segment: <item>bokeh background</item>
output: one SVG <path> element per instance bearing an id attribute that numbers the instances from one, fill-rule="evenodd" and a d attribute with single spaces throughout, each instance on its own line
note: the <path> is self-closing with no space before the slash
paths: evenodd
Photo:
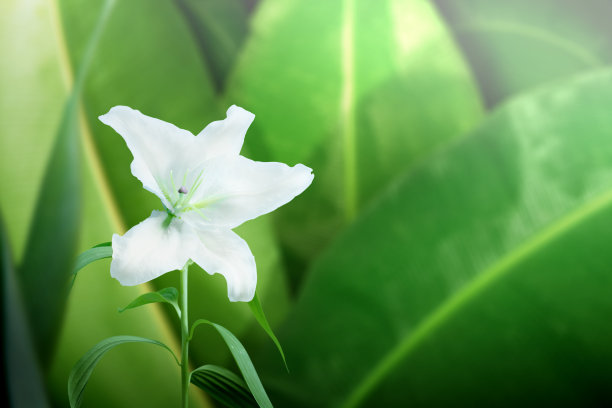
<path id="1" fill-rule="evenodd" d="M 0 0 L 0 203 L 2 230 L 4 399 L 16 407 L 68 406 L 66 383 L 71 367 L 92 345 L 109 336 L 128 334 L 157 339 L 177 347 L 177 323 L 163 306 L 153 305 L 118 314 L 117 310 L 143 292 L 177 285 L 178 273 L 171 272 L 148 285 L 122 287 L 110 277 L 108 259 L 82 269 L 72 289 L 69 284 L 76 254 L 143 220 L 161 204 L 130 173 L 131 154 L 120 137 L 96 119 L 114 105 L 127 105 L 196 133 L 235 103 L 257 114 L 241 154 L 256 160 L 306 164 L 314 169 L 315 182 L 304 194 L 274 213 L 237 228 L 256 256 L 262 305 L 285 350 L 290 373 L 245 304 L 228 302 L 224 279 L 194 269 L 190 276 L 190 317 L 210 319 L 231 329 L 245 344 L 276 407 L 606 406 L 612 402 L 612 68 L 612 3 L 607 0 L 28 0 Z M 146 345 L 124 345 L 109 353 L 97 367 L 83 397 L 86 407 L 176 407 L 180 398 L 180 371 L 165 351 Z M 215 363 L 237 370 L 226 347 L 214 331 L 201 329 L 191 347 L 192 364 Z M 212 407 L 216 403 L 193 387 L 192 407 Z"/>

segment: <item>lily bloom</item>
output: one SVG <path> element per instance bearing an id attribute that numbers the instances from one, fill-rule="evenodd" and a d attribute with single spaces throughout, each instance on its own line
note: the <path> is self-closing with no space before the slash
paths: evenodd
<path id="1" fill-rule="evenodd" d="M 291 167 L 282 163 L 253 161 L 240 155 L 246 132 L 255 117 L 252 113 L 234 105 L 228 109 L 226 119 L 210 123 L 196 136 L 167 122 L 147 116 L 129 107 L 117 106 L 98 119 L 110 126 L 123 137 L 134 158 L 131 167 L 131 173 L 142 182 L 144 188 L 159 197 L 166 211 L 153 211 L 150 217 L 133 227 L 122 236 L 114 233 L 112 240 L 111 276 L 128 286 L 144 283 L 172 270 L 181 269 L 190 259 L 210 274 L 219 273 L 226 278 L 229 301 L 251 301 L 254 295 L 257 279 L 255 260 L 246 242 L 231 230 L 246 221 L 267 213 L 290 201 L 310 185 L 314 177 L 311 169 L 301 164 Z"/>

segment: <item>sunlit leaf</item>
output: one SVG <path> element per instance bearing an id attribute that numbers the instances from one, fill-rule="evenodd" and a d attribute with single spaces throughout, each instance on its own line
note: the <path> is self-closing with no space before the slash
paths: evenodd
<path id="1" fill-rule="evenodd" d="M 255 112 L 257 116 L 246 141 L 247 146 L 255 159 L 307 164 L 314 169 L 315 178 L 312 186 L 296 200 L 277 211 L 282 242 L 296 286 L 299 281 L 299 273 L 361 209 L 374 200 L 398 173 L 410 167 L 450 140 L 473 127 L 481 115 L 479 96 L 450 36 L 430 3 L 418 0 L 396 1 L 335 0 L 310 2 L 287 0 L 269 0 L 260 4 L 253 18 L 251 33 L 230 80 L 226 99 Z"/>
<path id="2" fill-rule="evenodd" d="M 243 380 L 227 369 L 218 366 L 210 365 L 204 365 L 192 371 L 190 378 L 192 383 L 206 391 L 212 397 L 218 402 L 224 406 L 231 408 L 236 407 L 258 407 L 257 403 L 248 389 L 246 384 Z"/>
<path id="3" fill-rule="evenodd" d="M 204 319 L 199 319 L 193 323 L 190 332 L 190 339 L 193 339 L 194 332 L 195 328 L 202 324 L 206 324 L 215 328 L 221 336 L 232 354 L 243 376 L 245 381 L 253 396 L 261 408 L 273 407 L 266 393 L 248 354 L 238 339 L 229 331 L 222 326 L 216 324 Z"/>
<path id="4" fill-rule="evenodd" d="M 516 99 L 498 110 L 467 138 L 423 164 L 388 191 L 385 197 L 363 217 L 318 261 L 296 307 L 278 334 L 293 368 L 289 377 L 270 362 L 274 350 L 255 356 L 269 388 L 286 406 L 443 406 L 600 405 L 611 399 L 608 384 L 612 379 L 612 327 L 608 323 L 612 310 L 611 252 L 612 226 L 612 71 L 598 72 Z"/>
<path id="5" fill-rule="evenodd" d="M 76 408 L 81 406 L 83 393 L 91 375 L 95 367 L 104 354 L 119 345 L 129 343 L 150 343 L 164 348 L 171 353 L 179 366 L 180 364 L 170 348 L 158 341 L 140 337 L 130 336 L 116 336 L 103 340 L 87 352 L 75 365 L 68 379 L 68 391 L 70 404 L 71 408 Z"/>
<path id="6" fill-rule="evenodd" d="M 99 40 L 116 0 L 106 0 L 93 28 L 85 36 L 86 46 L 83 57 L 78 66 L 76 79 L 71 93 L 66 102 L 38 199 L 26 246 L 24 259 L 20 269 L 21 283 L 39 357 L 45 366 L 49 363 L 57 338 L 66 302 L 68 287 L 67 282 L 71 272 L 78 241 L 80 214 L 82 208 L 81 193 L 79 139 L 80 135 L 78 117 L 79 99 L 86 76 Z"/>

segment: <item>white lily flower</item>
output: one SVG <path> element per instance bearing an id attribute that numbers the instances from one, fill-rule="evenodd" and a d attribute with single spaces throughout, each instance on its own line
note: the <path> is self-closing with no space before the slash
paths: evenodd
<path id="1" fill-rule="evenodd" d="M 212 122 L 196 136 L 187 131 L 124 106 L 113 107 L 108 113 L 99 117 L 102 122 L 110 126 L 123 137 L 134 158 L 131 167 L 132 174 L 140 180 L 145 188 L 160 198 L 167 211 L 153 211 L 150 217 L 132 228 L 122 236 L 114 234 L 112 238 L 113 255 L 111 265 L 111 275 L 123 285 L 135 285 L 149 281 L 167 272 L 182 268 L 190 258 L 210 274 L 219 273 L 226 278 L 228 289 L 228 296 L 231 301 L 250 301 L 254 296 L 257 278 L 254 258 L 246 242 L 231 230 L 246 221 L 267 213 L 290 201 L 310 185 L 314 177 L 311 169 L 301 164 L 290 167 L 282 163 L 253 161 L 240 155 L 246 131 L 254 118 L 253 114 L 235 105 L 228 108 L 226 120 Z"/>

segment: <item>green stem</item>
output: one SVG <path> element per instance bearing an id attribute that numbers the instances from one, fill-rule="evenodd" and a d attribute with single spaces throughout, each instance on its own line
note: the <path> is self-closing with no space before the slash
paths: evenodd
<path id="1" fill-rule="evenodd" d="M 188 270 L 190 262 L 189 260 L 180 272 L 180 297 L 181 319 L 181 370 L 182 392 L 182 408 L 188 408 L 189 373 L 189 364 L 188 355 L 189 337 L 188 314 Z"/>

